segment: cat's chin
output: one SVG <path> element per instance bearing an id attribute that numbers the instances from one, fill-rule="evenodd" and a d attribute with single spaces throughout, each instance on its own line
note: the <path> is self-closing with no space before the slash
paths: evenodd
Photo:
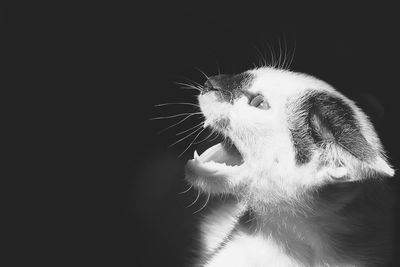
<path id="1" fill-rule="evenodd" d="M 194 155 L 192 159 L 187 162 L 185 170 L 186 174 L 186 178 L 190 183 L 202 188 L 206 191 L 220 191 L 216 188 L 225 187 L 220 183 L 227 183 L 226 178 L 232 177 L 241 171 L 243 163 L 244 163 L 243 158 L 235 146 L 231 143 L 222 142 L 212 146 L 199 155 L 194 150 Z"/>

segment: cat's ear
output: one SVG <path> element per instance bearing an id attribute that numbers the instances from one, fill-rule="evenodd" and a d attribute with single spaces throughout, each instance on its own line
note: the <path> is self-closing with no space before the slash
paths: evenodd
<path id="1" fill-rule="evenodd" d="M 320 157 L 321 175 L 326 174 L 334 179 L 343 180 L 358 180 L 366 177 L 381 176 L 394 176 L 394 171 L 386 161 L 380 142 L 366 116 L 363 115 L 352 102 L 338 94 L 327 92 L 315 92 L 308 97 L 308 123 L 311 135 L 318 150 L 322 152 Z"/>

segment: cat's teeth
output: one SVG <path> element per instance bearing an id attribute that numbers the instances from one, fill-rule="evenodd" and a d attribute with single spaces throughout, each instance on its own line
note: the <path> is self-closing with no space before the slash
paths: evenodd
<path id="1" fill-rule="evenodd" d="M 199 156 L 196 150 L 194 152 L 194 159 L 198 159 L 199 157 Z"/>
<path id="2" fill-rule="evenodd" d="M 207 120 L 205 120 L 203 126 L 204 129 L 208 127 L 210 124 Z"/>

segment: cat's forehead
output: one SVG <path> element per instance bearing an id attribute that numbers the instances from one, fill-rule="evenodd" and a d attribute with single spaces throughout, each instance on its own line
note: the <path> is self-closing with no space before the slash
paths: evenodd
<path id="1" fill-rule="evenodd" d="M 312 76 L 304 74 L 281 69 L 267 68 L 261 68 L 248 71 L 252 78 L 251 86 L 248 87 L 248 91 L 251 93 L 258 94 L 258 93 L 266 95 L 274 96 L 284 96 L 288 97 L 296 95 L 303 91 L 310 89 L 318 88 L 331 89 L 330 85 Z"/>

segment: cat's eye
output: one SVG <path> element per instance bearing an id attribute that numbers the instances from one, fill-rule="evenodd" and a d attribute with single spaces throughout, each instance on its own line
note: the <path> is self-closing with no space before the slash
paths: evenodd
<path id="1" fill-rule="evenodd" d="M 257 107 L 255 108 L 269 109 L 270 107 L 268 103 L 262 95 L 258 95 L 251 99 L 250 104 L 252 106 Z"/>

